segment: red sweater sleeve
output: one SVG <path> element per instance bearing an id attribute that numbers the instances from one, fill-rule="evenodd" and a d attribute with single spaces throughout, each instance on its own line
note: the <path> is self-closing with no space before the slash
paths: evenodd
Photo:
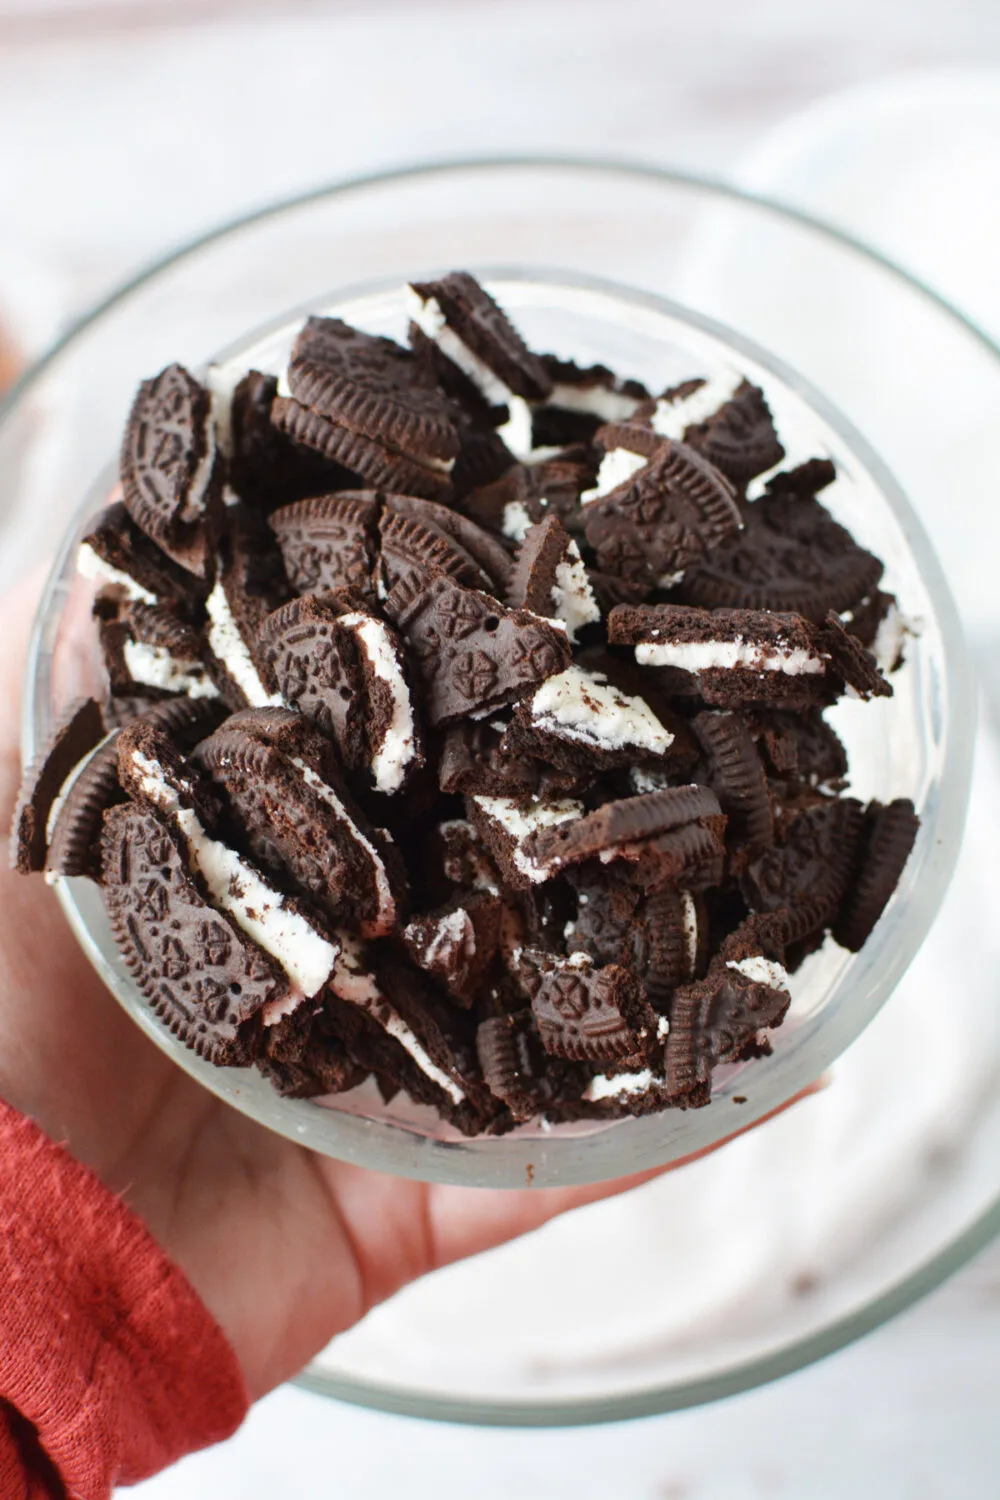
<path id="1" fill-rule="evenodd" d="M 137 1482 L 193 1450 L 228 1437 L 242 1421 L 249 1401 L 233 1349 L 182 1273 L 170 1262 L 126 1205 L 29 1121 L 0 1100 L 0 1499 L 37 1500 L 67 1492 L 84 1500 L 106 1500 L 116 1485 Z"/>

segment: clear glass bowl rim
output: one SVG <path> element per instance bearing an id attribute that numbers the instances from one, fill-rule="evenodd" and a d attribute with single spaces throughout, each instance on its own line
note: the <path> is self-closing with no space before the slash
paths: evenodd
<path id="1" fill-rule="evenodd" d="M 619 1421 L 693 1406 L 735 1394 L 791 1373 L 853 1342 L 926 1296 L 1000 1234 L 1000 1194 L 996 1201 L 955 1239 L 876 1298 L 827 1325 L 768 1354 L 747 1360 L 718 1374 L 609 1397 L 487 1403 L 426 1394 L 406 1388 L 306 1371 L 295 1382 L 307 1389 L 369 1408 L 447 1422 L 489 1426 L 567 1426 Z M 716 178 L 627 157 L 548 154 L 515 154 L 484 157 L 453 157 L 422 161 L 348 177 L 261 206 L 224 222 L 149 262 L 67 327 L 63 334 L 27 369 L 0 400 L 0 425 L 69 346 L 136 292 L 176 264 L 236 232 L 308 205 L 362 190 L 451 173 L 543 169 L 608 175 L 704 193 L 708 197 L 743 205 L 810 232 L 869 262 L 935 307 L 1000 364 L 1000 345 L 977 323 L 935 289 L 847 231 L 782 202 Z"/>

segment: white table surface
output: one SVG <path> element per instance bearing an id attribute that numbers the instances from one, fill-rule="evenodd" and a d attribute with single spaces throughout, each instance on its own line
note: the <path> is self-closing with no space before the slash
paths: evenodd
<path id="1" fill-rule="evenodd" d="M 980 73 L 969 87 L 976 109 L 921 83 L 916 99 L 932 98 L 933 152 L 899 108 L 874 111 L 867 178 L 835 161 L 825 174 L 802 170 L 801 143 L 830 126 L 815 113 L 772 134 L 787 118 L 833 92 L 917 69 L 1000 66 L 1000 8 L 994 0 L 729 0 L 695 8 L 664 0 L 480 0 L 476 3 L 235 3 L 224 0 L 0 0 L 0 309 L 30 350 L 137 262 L 248 206 L 354 171 L 442 154 L 523 149 L 602 149 L 732 175 L 809 204 L 882 242 L 1000 330 L 1000 291 L 983 254 L 970 261 L 966 233 L 925 230 L 942 200 L 954 215 L 1000 203 L 1000 130 L 986 100 L 996 80 Z M 147 1500 L 311 1494 L 351 1497 L 577 1497 L 581 1500 L 743 1500 L 774 1495 L 915 1500 L 1000 1494 L 996 1372 L 1000 1358 L 1000 1251 L 994 1248 L 916 1310 L 819 1366 L 724 1404 L 626 1425 L 570 1433 L 487 1431 L 425 1424 L 359 1411 L 285 1388 L 259 1405 L 234 1441 L 140 1487 Z M 906 199 L 906 214 L 886 212 L 910 128 L 920 163 L 938 176 Z"/>

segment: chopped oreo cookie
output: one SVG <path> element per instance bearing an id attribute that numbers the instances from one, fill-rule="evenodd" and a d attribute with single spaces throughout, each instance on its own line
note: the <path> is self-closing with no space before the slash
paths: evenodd
<path id="1" fill-rule="evenodd" d="M 79 575 L 94 586 L 92 627 L 106 670 L 105 698 L 74 705 L 24 785 L 11 836 L 18 870 L 98 883 L 126 966 L 161 1024 L 218 1066 L 253 1066 L 286 1098 L 333 1102 L 360 1085 L 398 1110 L 402 1096 L 435 1112 L 453 1134 L 498 1135 L 541 1119 L 544 1129 L 707 1105 L 718 1066 L 753 1066 L 772 1049 L 805 957 L 828 941 L 858 951 L 891 901 L 919 829 L 912 801 L 860 803 L 848 794 L 855 767 L 823 713 L 840 698 L 882 699 L 919 629 L 882 585 L 882 563 L 835 518 L 851 478 L 820 457 L 787 468 L 766 391 L 735 368 L 673 384 L 659 396 L 608 369 L 530 350 L 498 303 L 466 272 L 409 287 L 409 347 L 318 315 L 299 326 L 280 377 L 228 358 L 198 379 L 176 364 L 139 389 L 121 449 L 122 490 L 92 522 L 77 552 Z"/>
<path id="2" fill-rule="evenodd" d="M 598 440 L 605 451 L 595 486 L 581 494 L 585 535 L 599 570 L 651 588 L 669 588 L 688 569 L 741 529 L 742 521 L 731 482 L 704 457 L 685 444 L 664 439 L 640 425 L 614 425 L 599 429 Z"/>
<path id="3" fill-rule="evenodd" d="M 271 407 L 271 422 L 296 443 L 315 450 L 376 486 L 433 497 L 450 491 L 450 475 L 459 451 L 459 438 L 447 398 L 412 354 L 389 339 L 364 333 L 338 319 L 313 317 L 307 321 L 294 346 L 285 379 Z"/>
<path id="4" fill-rule="evenodd" d="M 633 645 L 637 665 L 669 671 L 674 692 L 699 694 L 706 702 L 726 709 L 767 704 L 801 712 L 833 703 L 850 687 L 859 697 L 888 696 L 893 692 L 869 654 L 843 628 L 836 616 L 828 615 L 821 627 L 796 614 L 736 609 L 705 610 L 681 605 L 617 606 L 608 618 L 609 640 L 616 645 Z"/>
<path id="5" fill-rule="evenodd" d="M 209 575 L 212 564 L 211 542 L 221 499 L 222 463 L 218 454 L 210 393 L 183 367 L 175 363 L 140 386 L 125 430 L 119 462 L 123 502 L 134 522 L 169 558 L 200 578 Z"/>

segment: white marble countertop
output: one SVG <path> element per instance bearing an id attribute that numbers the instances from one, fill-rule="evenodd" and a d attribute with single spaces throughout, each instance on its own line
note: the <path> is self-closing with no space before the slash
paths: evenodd
<path id="1" fill-rule="evenodd" d="M 885 189 L 832 171 L 827 184 L 796 177 L 797 126 L 769 153 L 768 132 L 824 95 L 918 68 L 1000 66 L 1000 10 L 994 0 L 756 0 L 723 0 L 700 10 L 660 0 L 490 0 L 419 3 L 238 3 L 228 0 L 0 0 L 0 309 L 31 349 L 136 263 L 243 209 L 346 173 L 444 154 L 536 149 L 616 152 L 755 181 L 876 234 L 874 215 Z M 367 1497 L 545 1497 L 570 1493 L 582 1500 L 739 1500 L 808 1494 L 814 1500 L 852 1495 L 907 1500 L 996 1494 L 1000 1439 L 995 1393 L 1000 1333 L 1000 1251 L 996 1247 L 921 1306 L 820 1366 L 721 1405 L 631 1424 L 570 1433 L 486 1431 L 424 1424 L 354 1410 L 288 1389 L 261 1403 L 233 1442 L 139 1488 L 149 1500 L 310 1494 Z M 907 228 L 885 221 L 885 243 L 1000 328 L 1000 300 L 992 280 L 960 260 L 961 234 L 922 233 L 916 208 L 929 189 L 909 196 Z M 935 157 L 938 189 L 971 174 L 969 150 L 948 156 L 947 111 L 941 108 Z M 978 121 L 982 160 L 1000 174 L 1000 139 Z"/>

